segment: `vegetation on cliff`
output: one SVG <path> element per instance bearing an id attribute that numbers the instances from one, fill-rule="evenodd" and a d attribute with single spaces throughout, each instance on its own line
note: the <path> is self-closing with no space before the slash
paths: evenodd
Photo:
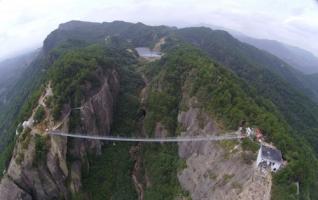
<path id="1" fill-rule="evenodd" d="M 136 144 L 126 143 L 113 143 L 109 143 L 103 148 L 101 156 L 89 158 L 91 167 L 89 171 L 83 173 L 83 192 L 82 196 L 88 196 L 92 199 L 106 199 L 110 198 L 117 199 L 137 199 L 137 195 L 132 181 L 131 174 L 134 163 L 130 155 L 130 148 Z M 116 111 L 114 114 L 114 122 L 111 133 L 113 135 L 132 136 L 138 134 L 135 118 L 139 108 L 139 100 L 138 95 L 143 84 L 143 82 L 140 76 L 134 72 L 132 65 L 125 65 L 118 68 L 120 76 L 121 87 L 117 105 L 116 106 Z"/>
<path id="2" fill-rule="evenodd" d="M 111 134 L 118 135 L 140 136 L 141 129 L 136 120 L 136 114 L 141 106 L 138 95 L 144 84 L 140 75 L 136 73 L 137 60 L 131 47 L 138 45 L 153 46 L 161 37 L 174 35 L 166 39 L 164 58 L 146 65 L 143 72 L 150 82 L 148 96 L 144 106 L 147 112 L 144 124 L 146 135 L 153 136 L 158 122 L 162 124 L 167 132 L 167 137 L 180 134 L 177 119 L 178 113 L 187 107 L 182 102 L 185 95 L 196 98 L 198 107 L 207 112 L 227 129 L 236 129 L 242 119 L 261 128 L 268 140 L 273 141 L 283 153 L 284 159 L 288 162 L 286 167 L 275 175 L 272 191 L 272 199 L 317 199 L 318 176 L 316 170 L 318 166 L 312 147 L 317 148 L 318 141 L 315 133 L 318 124 L 317 107 L 312 101 L 299 91 L 302 86 L 288 83 L 293 77 L 282 76 L 285 70 L 274 68 L 280 61 L 246 46 L 241 49 L 237 48 L 240 44 L 232 39 L 227 33 L 187 29 L 179 31 L 165 27 L 148 27 L 142 24 L 128 24 L 121 22 L 99 26 L 93 25 L 94 29 L 73 30 L 64 35 L 63 31 L 57 30 L 49 36 L 45 43 L 45 54 L 34 62 L 27 77 L 18 83 L 10 104 L 4 114 L 0 113 L 0 125 L 1 137 L 6 139 L 0 143 L 0 172 L 4 169 L 10 159 L 15 140 L 14 136 L 16 127 L 30 116 L 37 104 L 39 96 L 43 93 L 40 83 L 51 80 L 54 94 L 50 106 L 56 119 L 60 118 L 65 105 L 75 108 L 79 106 L 101 86 L 103 74 L 114 68 L 119 74 L 121 87 Z M 133 144 L 106 143 L 102 151 L 102 155 L 98 157 L 89 156 L 90 170 L 83 172 L 83 192 L 74 198 L 81 199 L 88 197 L 95 199 L 136 199 L 137 195 L 131 177 L 134 163 L 129 152 Z M 181 189 L 177 179 L 178 169 L 183 167 L 184 163 L 178 156 L 176 145 L 159 145 L 150 144 L 141 146 L 143 178 L 148 180 L 142 183 L 145 187 L 145 199 L 173 199 L 178 196 L 188 196 Z M 35 138 L 37 163 L 45 159 L 46 149 L 45 139 L 39 136 Z M 71 130 L 80 126 L 79 111 L 72 111 L 70 125 Z M 243 147 L 255 151 L 257 147 L 243 141 Z M 41 110 L 36 112 L 36 118 L 40 121 L 44 114 Z M 198 49 L 180 42 L 180 38 L 198 47 Z M 300 186 L 300 195 L 296 196 L 296 181 Z M 111 37 L 105 44 L 105 35 Z M 198 38 L 206 40 L 198 44 Z M 63 36 L 60 42 L 57 36 Z M 75 35 L 75 40 L 68 40 Z M 102 43 L 91 45 L 96 42 Z"/>
<path id="3" fill-rule="evenodd" d="M 16 141 L 15 135 L 18 125 L 29 118 L 34 108 L 37 106 L 38 100 L 42 92 L 41 84 L 42 84 L 46 75 L 45 68 L 46 70 L 46 60 L 41 57 L 37 57 L 30 65 L 24 76 L 19 79 L 13 88 L 10 95 L 9 103 L 4 107 L 0 108 L 0 139 L 0 178 L 3 174 L 2 173 L 8 165 L 11 158 L 13 149 Z"/>
<path id="4" fill-rule="evenodd" d="M 298 136 L 291 128 L 280 114 L 276 107 L 268 100 L 259 98 L 253 89 L 245 84 L 245 83 L 223 67 L 212 61 L 198 50 L 186 45 L 171 50 L 159 61 L 150 65 L 147 71 L 148 76 L 153 77 L 153 86 L 159 90 L 162 96 L 168 96 L 160 99 L 161 103 L 149 105 L 150 111 L 155 113 L 147 117 L 148 123 L 152 123 L 151 116 L 160 116 L 161 105 L 167 105 L 165 109 L 169 109 L 170 99 L 178 98 L 178 94 L 187 93 L 191 96 L 196 96 L 199 102 L 198 105 L 224 124 L 229 129 L 237 129 L 240 120 L 244 119 L 261 128 L 268 139 L 274 142 L 276 146 L 284 152 L 284 157 L 288 162 L 288 166 L 276 175 L 274 181 L 273 199 L 292 199 L 297 198 L 294 188 L 295 182 L 300 182 L 302 200 L 309 196 L 312 198 L 316 197 L 315 186 L 317 183 L 317 173 L 315 169 L 317 166 L 317 159 L 307 143 Z M 170 128 L 169 120 L 164 119 L 173 117 L 174 110 L 170 110 L 169 115 L 165 115 L 160 121 Z M 155 94 L 150 92 L 149 100 Z M 179 102 L 173 105 L 178 105 L 173 109 L 178 109 Z"/>
<path id="5" fill-rule="evenodd" d="M 241 86 L 243 89 L 249 86 L 257 96 L 254 97 L 254 100 L 264 102 L 265 100 L 270 104 L 274 104 L 276 108 L 275 111 L 280 113 L 293 130 L 300 136 L 305 138 L 312 146 L 318 154 L 318 139 L 317 135 L 318 121 L 318 107 L 316 103 L 309 98 L 310 97 L 315 100 L 313 92 L 308 89 L 307 84 L 311 87 L 316 83 L 310 83 L 310 78 L 307 78 L 305 83 L 300 74 L 295 73 L 295 70 L 290 66 L 276 57 L 249 45 L 242 43 L 235 39 L 229 34 L 223 31 L 214 31 L 209 28 L 188 28 L 182 29 L 177 32 L 178 38 L 200 49 L 213 59 L 231 71 L 245 82 L 247 86 Z M 274 112 L 273 109 L 268 111 Z"/>

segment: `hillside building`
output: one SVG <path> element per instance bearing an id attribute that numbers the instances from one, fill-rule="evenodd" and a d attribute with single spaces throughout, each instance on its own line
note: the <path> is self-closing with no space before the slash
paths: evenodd
<path id="1" fill-rule="evenodd" d="M 283 161 L 281 151 L 272 147 L 268 146 L 266 146 L 262 144 L 260 149 L 259 149 L 256 165 L 261 168 L 269 169 L 273 172 L 275 172 L 280 169 L 283 164 Z"/>

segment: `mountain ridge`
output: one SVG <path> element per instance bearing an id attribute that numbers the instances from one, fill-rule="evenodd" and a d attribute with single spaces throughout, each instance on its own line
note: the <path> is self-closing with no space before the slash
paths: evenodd
<path id="1" fill-rule="evenodd" d="M 283 42 L 275 40 L 269 39 L 256 38 L 251 36 L 249 36 L 243 33 L 229 28 L 225 28 L 220 26 L 216 26 L 208 24 L 199 24 L 198 27 L 208 27 L 214 30 L 223 30 L 229 32 L 232 36 L 236 38 L 242 42 L 249 44 L 258 48 L 266 51 L 276 56 L 287 63 L 295 68 L 305 74 L 310 74 L 318 72 L 318 57 L 311 52 L 307 50 L 301 48 L 294 45 L 287 44 Z"/>
<path id="2" fill-rule="evenodd" d="M 241 41 L 252 45 L 260 49 L 262 49 L 269 52 L 283 60 L 287 63 L 292 66 L 306 74 L 310 74 L 317 73 L 318 71 L 318 59 L 315 55 L 308 51 L 295 46 L 288 45 L 274 40 L 261 39 L 257 39 L 246 36 L 238 35 L 233 35 Z"/>
<path id="3" fill-rule="evenodd" d="M 41 64 L 32 66 L 33 76 L 38 82 L 28 87 L 30 91 L 38 89 L 34 98 L 12 126 L 11 135 L 15 144 L 12 159 L 10 153 L 6 160 L 10 165 L 0 185 L 0 191 L 9 191 L 16 185 L 26 193 L 34 199 L 52 199 L 57 198 L 74 199 L 103 199 L 111 197 L 117 199 L 136 199 L 141 192 L 146 199 L 201 199 L 206 196 L 215 195 L 231 199 L 239 193 L 243 197 L 253 199 L 254 183 L 250 182 L 253 169 L 252 163 L 257 149 L 256 142 L 218 143 L 211 149 L 212 144 L 180 146 L 174 145 L 114 144 L 53 137 L 46 134 L 46 129 L 62 120 L 64 125 L 60 127 L 66 131 L 81 131 L 98 134 L 126 134 L 131 136 L 142 134 L 159 137 L 183 134 L 192 134 L 190 130 L 201 131 L 212 134 L 214 130 L 236 129 L 241 120 L 246 120 L 253 126 L 259 126 L 268 140 L 273 142 L 283 151 L 284 159 L 288 161 L 286 168 L 273 176 L 263 189 L 267 199 L 313 199 L 317 197 L 316 189 L 318 177 L 315 171 L 317 160 L 313 151 L 318 137 L 300 131 L 302 125 L 292 123 L 299 118 L 304 125 L 312 128 L 317 121 L 315 113 L 316 104 L 300 91 L 301 85 L 290 85 L 290 79 L 282 74 L 289 71 L 289 67 L 278 69 L 274 66 L 284 63 L 275 57 L 239 42 L 226 32 L 195 28 L 179 29 L 163 26 L 150 26 L 123 22 L 105 23 L 92 23 L 73 21 L 63 25 L 51 33 L 44 42 L 43 53 L 37 58 L 42 60 Z M 163 55 L 159 60 L 152 62 L 140 58 L 134 48 L 141 46 L 152 48 L 159 43 Z M 19 123 L 37 114 L 38 123 L 31 126 L 31 132 L 24 128 L 15 138 L 13 132 Z M 222 176 L 213 174 L 213 159 L 222 167 L 233 166 L 230 171 L 218 171 Z M 201 157 L 211 161 L 211 165 L 197 166 L 193 161 L 198 162 Z M 52 83 L 53 98 L 44 98 L 47 89 Z M 205 181 L 209 181 L 210 186 L 219 190 L 218 194 L 203 186 Z M 136 119 L 136 114 L 143 110 L 148 113 L 140 119 Z M 246 182 L 241 182 L 241 171 L 247 172 Z M 300 194 L 298 197 L 294 186 L 297 181 L 300 185 Z M 296 107 L 288 113 L 284 104 Z M 43 78 L 41 82 L 36 77 L 41 71 Z M 297 111 L 306 108 L 307 116 Z M 35 184 L 27 184 L 29 180 L 22 177 L 29 177 Z M 197 167 L 203 167 L 195 173 L 190 172 Z M 11 194 L 1 192 L 7 199 Z M 77 107 L 84 107 L 80 110 L 71 110 Z M 201 185 L 197 191 L 195 184 Z M 94 27 L 87 31 L 86 26 Z M 270 95 L 272 90 L 277 96 Z M 313 119 L 306 119 L 309 114 Z M 237 162 L 243 163 L 234 167 Z M 188 182 L 187 177 L 194 180 Z"/>

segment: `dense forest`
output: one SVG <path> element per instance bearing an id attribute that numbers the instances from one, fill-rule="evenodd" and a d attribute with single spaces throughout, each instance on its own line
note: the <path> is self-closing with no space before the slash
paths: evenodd
<path id="1" fill-rule="evenodd" d="M 318 107 L 316 103 L 305 95 L 307 91 L 304 86 L 293 73 L 293 71 L 290 71 L 291 67 L 270 54 L 262 52 L 251 46 L 242 44 L 242 45 L 230 35 L 221 31 L 214 32 L 206 28 L 187 28 L 180 30 L 179 34 L 183 40 L 192 44 L 203 50 L 207 54 L 233 72 L 255 90 L 258 96 L 257 99 L 267 99 L 273 103 L 293 129 L 300 135 L 305 137 L 318 153 L 316 130 L 318 125 Z"/>
<path id="2" fill-rule="evenodd" d="M 110 133 L 114 135 L 139 136 L 151 137 L 155 133 L 156 122 L 161 122 L 168 131 L 168 136 L 179 136 L 181 131 L 177 119 L 180 111 L 188 109 L 183 103 L 184 94 L 197 98 L 199 107 L 222 124 L 226 130 L 235 130 L 242 119 L 255 126 L 260 127 L 267 139 L 275 144 L 283 153 L 283 157 L 288 163 L 285 168 L 273 176 L 272 199 L 277 200 L 286 199 L 318 199 L 317 189 L 318 185 L 318 135 L 318 106 L 315 100 L 315 93 L 303 81 L 290 66 L 272 55 L 240 42 L 227 33 L 204 28 L 191 28 L 179 29 L 162 26 L 151 27 L 140 23 L 135 24 L 117 21 L 112 23 L 93 23 L 73 21 L 62 25 L 48 36 L 44 43 L 43 51 L 29 66 L 26 74 L 17 81 L 13 88 L 9 103 L 5 108 L 1 108 L 0 119 L 0 172 L 8 166 L 16 140 L 15 133 L 18 125 L 29 117 L 36 106 L 38 99 L 43 92 L 44 86 L 51 82 L 54 94 L 49 104 L 55 120 L 59 120 L 65 107 L 79 107 L 101 87 L 104 76 L 115 70 L 120 76 L 120 90 L 114 113 L 114 118 Z M 186 165 L 185 161 L 179 158 L 177 145 L 121 143 L 104 143 L 100 155 L 92 155 L 88 158 L 89 168 L 82 170 L 82 191 L 72 196 L 73 199 L 104 199 L 110 197 L 114 199 L 136 199 L 137 195 L 131 176 L 136 161 L 131 155 L 131 148 L 138 148 L 137 157 L 142 159 L 141 178 L 146 185 L 145 173 L 151 183 L 144 191 L 145 199 L 174 199 L 178 197 L 188 198 L 189 194 L 180 187 L 177 177 L 177 172 Z M 163 37 L 166 42 L 162 47 L 162 59 L 152 62 L 140 61 L 134 48 L 140 46 L 153 47 Z M 81 130 L 80 110 L 71 113 L 69 127 L 71 131 Z M 135 119 L 141 107 L 148 111 L 142 124 Z M 148 95 L 145 103 L 141 105 L 139 95 L 147 83 Z M 41 121 L 46 113 L 40 106 L 35 114 L 36 121 Z M 43 155 L 45 143 L 40 139 L 36 139 L 36 147 Z M 300 196 L 296 195 L 295 181 L 300 184 Z M 318 83 L 314 74 L 310 79 L 312 84 Z M 69 156 L 68 165 L 75 159 Z M 243 142 L 243 146 L 252 145 Z"/>
<path id="3" fill-rule="evenodd" d="M 275 176 L 273 199 L 298 199 L 290 193 L 295 189 L 291 183 L 299 180 L 302 184 L 302 191 L 308 191 L 302 194 L 305 200 L 309 195 L 313 199 L 318 198 L 315 195 L 315 189 L 317 186 L 318 175 L 315 169 L 318 165 L 317 160 L 309 145 L 298 136 L 296 134 L 279 113 L 276 107 L 269 101 L 265 99 L 260 99 L 255 91 L 232 73 L 225 68 L 207 58 L 200 50 L 185 45 L 168 51 L 168 55 L 156 63 L 150 68 L 148 74 L 155 76 L 155 79 L 161 83 L 161 92 L 152 94 L 149 98 L 150 112 L 154 109 L 154 113 L 150 113 L 150 117 L 155 117 L 155 120 L 148 119 L 149 123 L 159 119 L 163 122 L 165 122 L 167 127 L 171 127 L 171 132 L 175 134 L 176 126 L 175 122 L 176 114 L 180 105 L 180 96 L 182 93 L 182 88 L 192 96 L 196 96 L 200 101 L 200 105 L 213 116 L 224 123 L 228 129 L 235 129 L 241 119 L 246 119 L 252 124 L 261 128 L 266 134 L 284 153 L 284 157 L 290 163 L 285 170 Z M 161 99 L 159 104 L 154 102 L 159 98 Z M 169 110 L 169 117 L 165 114 Z M 186 85 L 186 90 L 183 86 Z"/>
<path id="4" fill-rule="evenodd" d="M 15 143 L 15 139 L 14 137 L 19 124 L 29 116 L 33 108 L 37 105 L 37 101 L 41 93 L 41 85 L 45 77 L 46 71 L 46 67 L 45 66 L 46 60 L 39 56 L 32 61 L 25 71 L 25 75 L 16 80 L 10 91 L 10 95 L 8 97 L 8 103 L 0 108 L 0 139 L 0 171 L 3 171 L 9 163 L 11 156 L 12 151 Z"/>

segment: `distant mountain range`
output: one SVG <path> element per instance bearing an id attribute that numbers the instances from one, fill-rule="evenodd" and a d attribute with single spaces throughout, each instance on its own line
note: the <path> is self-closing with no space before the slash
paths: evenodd
<path id="1" fill-rule="evenodd" d="M 32 51 L 34 52 L 30 52 L 23 55 L 18 56 L 14 58 L 8 59 L 0 62 L 0 105 L 6 101 L 6 93 L 10 92 L 9 90 L 16 82 L 23 73 L 27 67 L 38 53 L 38 51 Z"/>
<path id="2" fill-rule="evenodd" d="M 276 56 L 295 68 L 305 74 L 309 74 L 318 73 L 318 58 L 312 53 L 306 50 L 299 47 L 292 46 L 279 41 L 272 40 L 266 39 L 259 39 L 248 36 L 242 33 L 235 30 L 222 27 L 218 26 L 202 24 L 202 26 L 210 27 L 210 28 L 218 30 L 224 30 L 228 32 L 237 39 L 245 43 L 249 44 L 262 50 L 264 50 Z"/>
<path id="3" fill-rule="evenodd" d="M 296 47 L 285 44 L 277 41 L 264 39 L 258 39 L 242 35 L 236 35 L 234 34 L 232 35 L 241 41 L 249 44 L 254 46 L 258 48 L 269 52 L 278 57 L 290 65 L 306 74 L 318 73 L 318 58 L 310 52 L 306 50 Z"/>
<path id="4" fill-rule="evenodd" d="M 0 172 L 4 172 L 0 184 L 0 199 L 128 199 L 238 199 L 278 199 L 282 200 L 297 199 L 318 199 L 318 134 L 318 75 L 306 75 L 273 54 L 241 41 L 225 31 L 201 27 L 178 28 L 165 26 L 151 26 L 120 21 L 97 23 L 70 21 L 61 25 L 47 36 L 39 53 L 9 89 L 7 104 L 0 107 Z M 261 130 L 266 141 L 275 144 L 288 164 L 278 173 L 265 179 L 268 185 L 256 182 L 253 164 L 259 144 L 248 139 L 239 142 L 229 141 L 212 144 L 189 143 L 184 145 L 168 144 L 103 143 L 99 141 L 59 138 L 48 134 L 49 130 L 59 130 L 73 133 L 135 137 L 172 137 L 182 135 L 211 135 L 228 130 L 236 130 L 243 120 Z M 136 51 L 138 47 L 159 48 L 163 56 L 155 61 L 139 57 Z M 20 124 L 30 119 L 36 119 L 34 124 L 24 128 Z M 255 198 L 255 192 L 271 194 L 266 198 Z M 142 120 L 135 117 L 141 110 L 143 114 Z M 295 183 L 299 183 L 299 194 L 296 189 Z"/>

